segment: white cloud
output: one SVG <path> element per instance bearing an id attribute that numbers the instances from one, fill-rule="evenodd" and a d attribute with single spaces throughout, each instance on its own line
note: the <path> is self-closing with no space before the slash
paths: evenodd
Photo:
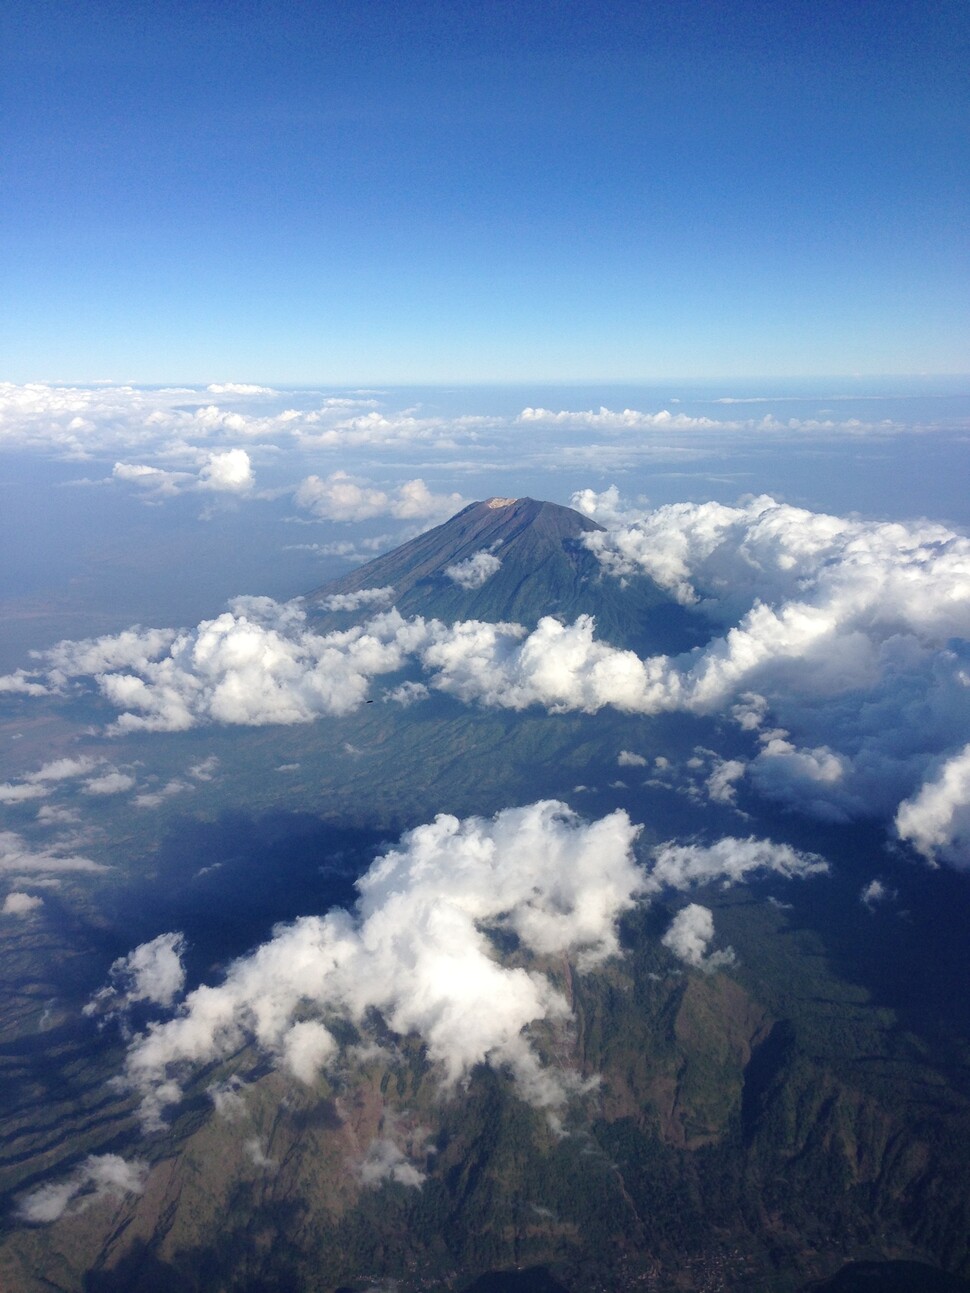
<path id="1" fill-rule="evenodd" d="M 333 1036 L 323 1024 L 315 1020 L 302 1020 L 292 1024 L 282 1039 L 281 1056 L 284 1066 L 295 1076 L 306 1084 L 311 1084 L 327 1064 L 338 1053 L 339 1047 Z"/>
<path id="2" fill-rule="evenodd" d="M 344 634 L 311 634 L 299 606 L 249 598 L 235 602 L 230 612 L 188 631 L 135 629 L 115 637 L 58 645 L 16 676 L 18 690 L 64 691 L 70 678 L 90 677 L 121 714 L 112 730 L 180 730 L 203 723 L 294 723 L 351 711 L 364 702 L 372 679 L 414 662 L 425 672 L 421 683 L 470 703 L 520 710 L 539 705 L 553 712 L 596 712 L 607 706 L 635 715 L 677 712 L 731 717 L 759 747 L 743 772 L 753 789 L 788 806 L 836 820 L 881 812 L 889 820 L 946 758 L 956 758 L 970 724 L 970 541 L 940 526 L 886 524 L 814 514 L 761 497 L 736 508 L 715 504 L 683 504 L 623 517 L 613 490 L 581 499 L 585 511 L 612 519 L 612 529 L 585 537 L 607 574 L 626 579 L 648 574 L 694 612 L 711 635 L 707 644 L 681 656 L 640 658 L 598 639 L 589 615 L 567 625 L 546 616 L 530 634 L 520 625 L 469 621 L 449 626 L 386 612 Z M 404 500 L 334 473 L 321 496 L 340 511 L 411 506 Z M 740 773 L 740 755 L 711 770 L 707 792 L 728 804 Z M 917 847 L 924 848 L 905 810 L 902 821 Z M 937 851 L 943 859 L 955 851 L 944 843 Z"/>
<path id="3" fill-rule="evenodd" d="M 693 416 L 664 409 L 652 412 L 628 408 L 618 411 L 601 406 L 598 410 L 551 410 L 543 408 L 526 408 L 518 415 L 517 423 L 532 427 L 555 428 L 567 431 L 595 431 L 606 439 L 611 433 L 621 435 L 632 432 L 667 434 L 677 432 L 708 434 L 729 431 L 761 438 L 766 435 L 815 435 L 885 433 L 901 430 L 901 424 L 885 419 L 867 422 L 855 417 L 780 418 L 770 412 L 757 417 L 733 418 Z M 724 405 L 790 402 L 783 397 L 775 400 L 720 399 L 713 402 Z"/>
<path id="4" fill-rule="evenodd" d="M 33 799 L 46 797 L 50 793 L 48 788 L 42 784 L 14 783 L 0 783 L 0 803 L 10 804 L 24 802 Z"/>
<path id="5" fill-rule="evenodd" d="M 386 605 L 394 599 L 394 586 L 383 586 L 385 587 L 363 589 L 352 592 L 332 594 L 322 599 L 319 604 L 322 609 L 328 611 L 354 611 L 364 606 Z"/>
<path id="6" fill-rule="evenodd" d="M 78 758 L 65 757 L 48 762 L 36 771 L 24 775 L 20 783 L 0 783 L 0 803 L 17 803 L 48 796 L 51 792 L 52 783 L 79 777 L 89 772 L 97 766 L 97 760 L 82 756 Z"/>
<path id="7" fill-rule="evenodd" d="M 864 886 L 860 894 L 860 900 L 870 911 L 879 905 L 893 900 L 897 894 L 877 878 L 875 878 Z"/>
<path id="8" fill-rule="evenodd" d="M 278 1161 L 268 1156 L 261 1142 L 258 1137 L 253 1137 L 246 1140 L 243 1144 L 243 1148 L 253 1165 L 260 1169 L 268 1171 L 273 1171 L 279 1166 Z"/>
<path id="9" fill-rule="evenodd" d="M 742 882 L 754 873 L 772 873 L 787 879 L 823 874 L 828 871 L 828 864 L 819 855 L 794 849 L 791 845 L 750 838 L 723 837 L 712 845 L 681 844 L 671 841 L 658 845 L 654 851 L 654 860 L 647 882 L 648 892 L 658 892 L 664 888 L 682 890 L 719 881 L 725 885 Z"/>
<path id="10" fill-rule="evenodd" d="M 135 796 L 133 802 L 135 806 L 141 809 L 157 808 L 169 799 L 180 794 L 194 791 L 195 787 L 190 783 L 174 777 L 158 789 L 153 791 L 145 791 Z"/>
<path id="11" fill-rule="evenodd" d="M 947 759 L 934 777 L 923 784 L 916 795 L 900 804 L 894 821 L 900 838 L 908 842 L 929 862 L 944 860 L 963 869 L 970 869 L 970 743 L 959 752 Z"/>
<path id="12" fill-rule="evenodd" d="M 84 793 L 92 795 L 104 796 L 123 793 L 133 788 L 136 783 L 135 777 L 129 774 L 114 770 L 88 780 L 84 785 Z"/>
<path id="13" fill-rule="evenodd" d="M 199 484 L 201 488 L 219 492 L 244 493 L 252 489 L 254 480 L 249 454 L 241 447 L 223 451 L 210 453 L 199 475 Z"/>
<path id="14" fill-rule="evenodd" d="M 50 688 L 62 690 L 70 678 L 99 675 L 128 667 L 137 667 L 162 655 L 178 635 L 175 629 L 144 629 L 136 626 L 116 635 L 106 635 L 96 639 L 64 640 L 42 653 L 33 653 L 41 663 L 37 671 L 44 673 Z"/>
<path id="15" fill-rule="evenodd" d="M 554 411 L 543 408 L 526 407 L 518 416 L 518 421 L 526 425 L 556 426 L 580 430 L 617 431 L 655 431 L 733 429 L 737 424 L 662 410 L 652 414 L 628 408 L 617 412 L 601 406 L 599 410 L 573 411 L 568 410 Z"/>
<path id="16" fill-rule="evenodd" d="M 736 783 L 745 775 L 746 765 L 743 761 L 735 759 L 727 760 L 718 759 L 706 783 L 709 796 L 715 802 L 727 804 L 734 803 L 736 796 Z"/>
<path id="17" fill-rule="evenodd" d="M 462 561 L 446 567 L 443 574 L 466 590 L 474 590 L 484 585 L 501 568 L 501 561 L 492 552 L 480 551 Z"/>
<path id="18" fill-rule="evenodd" d="M 43 905 L 43 899 L 37 896 L 18 891 L 13 891 L 6 894 L 0 914 L 25 917 Z"/>
<path id="19" fill-rule="evenodd" d="M 617 759 L 618 766 L 642 767 L 646 767 L 648 763 L 647 759 L 640 755 L 626 750 L 621 750 Z"/>
<path id="20" fill-rule="evenodd" d="M 156 496 L 173 496 L 196 483 L 191 472 L 173 471 L 146 464 L 132 463 L 117 461 L 112 470 L 112 477 L 117 480 L 134 485 Z"/>
<path id="21" fill-rule="evenodd" d="M 363 703 L 372 677 L 399 669 L 428 631 L 421 621 L 406 622 L 394 611 L 344 631 L 321 636 L 307 629 L 305 610 L 297 603 L 279 604 L 267 598 L 236 598 L 232 610 L 189 631 L 134 629 L 120 635 L 81 642 L 62 642 L 41 657 L 48 684 L 63 690 L 72 677 L 90 677 L 120 714 L 112 729 L 115 734 L 131 731 L 179 731 L 207 722 L 251 725 L 308 722 L 320 716 L 349 713 Z M 136 801 L 142 806 L 156 806 L 160 796 L 188 786 L 181 782 L 161 792 L 147 792 Z"/>
<path id="22" fill-rule="evenodd" d="M 264 395 L 272 395 L 276 393 L 272 388 L 246 383 L 227 382 L 229 383 L 213 383 L 206 387 L 207 393 L 213 395 L 239 395 L 243 396 Z"/>
<path id="23" fill-rule="evenodd" d="M 143 1193 L 149 1169 L 149 1164 L 136 1160 L 128 1161 L 115 1154 L 90 1155 L 63 1181 L 42 1186 L 21 1197 L 18 1204 L 18 1216 L 23 1221 L 34 1224 L 52 1223 L 69 1211 L 73 1216 L 104 1199 L 118 1199 L 127 1194 Z"/>
<path id="24" fill-rule="evenodd" d="M 246 1112 L 246 1104 L 242 1089 L 244 1084 L 237 1074 L 232 1074 L 223 1081 L 210 1084 L 207 1088 L 207 1093 L 211 1098 L 217 1115 L 229 1121 L 234 1121 L 243 1117 Z"/>
<path id="25" fill-rule="evenodd" d="M 329 403 L 326 407 L 304 416 L 294 428 L 294 434 L 300 447 L 306 450 L 424 443 L 439 448 L 452 448 L 460 440 L 475 440 L 481 430 L 502 425 L 501 420 L 494 417 L 472 415 L 455 418 L 419 417 L 412 411 L 390 412 L 373 409 L 348 415 L 348 407 L 337 403 Z M 362 400 L 358 404 L 362 406 L 375 402 Z"/>
<path id="26" fill-rule="evenodd" d="M 204 451 L 185 448 L 180 455 L 197 467 L 197 471 L 169 469 L 149 464 L 119 461 L 114 464 L 112 475 L 113 479 L 128 483 L 146 491 L 152 497 L 169 497 L 191 490 L 198 490 L 237 494 L 244 494 L 251 491 L 255 483 L 250 456 L 245 449 L 238 447 L 220 451 Z"/>
<path id="27" fill-rule="evenodd" d="M 164 933 L 132 950 L 128 955 L 115 960 L 109 971 L 109 985 L 99 991 L 85 1009 L 85 1014 L 107 1009 L 124 1009 L 134 1003 L 144 1001 L 168 1008 L 182 992 L 185 984 L 185 973 L 182 958 L 185 948 L 185 938 L 179 933 Z"/>
<path id="28" fill-rule="evenodd" d="M 12 673 L 0 676 L 0 694 L 20 694 L 30 696 L 39 696 L 48 694 L 48 690 L 44 685 L 30 679 L 29 673 L 21 668 Z"/>
<path id="29" fill-rule="evenodd" d="M 577 448 L 583 434 L 596 433 L 598 453 L 612 441 L 623 446 L 663 446 L 668 453 L 670 444 L 713 437 L 726 430 L 759 438 L 765 435 L 826 436 L 899 430 L 899 424 L 865 422 L 855 417 L 780 418 L 770 411 L 756 417 L 698 417 L 671 410 L 552 410 L 527 407 L 513 420 L 489 415 L 440 416 L 417 408 L 391 409 L 380 393 L 323 396 L 307 407 L 307 393 L 296 395 L 249 383 L 225 382 L 192 388 L 147 389 L 101 382 L 79 388 L 41 383 L 0 383 L 0 447 L 41 452 L 79 461 L 105 455 L 170 458 L 201 445 L 266 444 L 300 453 L 415 445 L 441 450 L 478 441 L 483 434 L 519 433 L 525 427 L 546 438 L 562 453 Z"/>
<path id="30" fill-rule="evenodd" d="M 44 804 L 37 811 L 37 821 L 43 825 L 76 825 L 80 820 L 80 813 L 75 809 L 69 808 L 63 805 Z"/>
<path id="31" fill-rule="evenodd" d="M 595 639 L 593 618 L 582 615 L 568 627 L 550 617 L 544 617 L 531 634 L 518 625 L 464 621 L 447 628 L 436 626 L 429 642 L 420 654 L 425 667 L 433 670 L 432 685 L 467 702 L 479 702 L 498 707 L 520 710 L 538 703 L 553 712 L 580 710 L 592 713 L 607 705 L 631 712 L 651 712 L 665 693 L 665 677 L 652 677 L 648 664 L 629 651 L 621 651 Z"/>
<path id="32" fill-rule="evenodd" d="M 411 1187 L 420 1188 L 425 1178 L 425 1174 L 416 1168 L 392 1140 L 385 1138 L 378 1138 L 371 1142 L 366 1155 L 359 1168 L 360 1179 L 365 1186 L 375 1187 L 387 1181 L 391 1181 Z"/>
<path id="33" fill-rule="evenodd" d="M 92 770 L 96 765 L 98 761 L 85 756 L 77 758 L 65 757 L 51 761 L 42 765 L 37 771 L 27 774 L 24 779 L 29 782 L 34 783 L 56 782 L 81 776 Z"/>
<path id="34" fill-rule="evenodd" d="M 420 478 L 409 480 L 389 490 L 374 487 L 338 469 L 325 478 L 314 475 L 304 478 L 293 495 L 297 504 L 320 519 L 345 522 L 358 522 L 381 516 L 390 516 L 396 519 L 421 521 L 442 520 L 458 511 L 465 503 L 460 494 L 434 494 Z"/>
<path id="35" fill-rule="evenodd" d="M 640 708 L 732 714 L 745 730 L 759 735 L 763 749 L 750 766 L 751 782 L 763 793 L 809 812 L 838 819 L 875 811 L 890 815 L 941 755 L 951 752 L 970 725 L 970 650 L 970 540 L 932 523 L 890 524 L 815 514 L 761 497 L 734 509 L 720 504 L 681 504 L 624 516 L 615 490 L 600 496 L 587 491 L 576 502 L 613 528 L 584 537 L 607 573 L 622 579 L 646 574 L 712 625 L 713 636 L 706 647 L 676 660 L 660 657 L 643 663 L 653 691 L 640 681 Z"/>
<path id="36" fill-rule="evenodd" d="M 411 681 L 406 681 L 397 687 L 385 693 L 385 700 L 399 704 L 405 708 L 428 698 L 430 694 L 429 690 L 425 684 Z"/>
<path id="37" fill-rule="evenodd" d="M 0 831 L 0 872 L 16 873 L 101 872 L 107 869 L 104 865 L 82 856 L 64 851 L 71 846 L 54 845 L 47 849 L 35 850 L 20 836 L 11 831 Z"/>
<path id="38" fill-rule="evenodd" d="M 697 904 L 689 904 L 676 915 L 661 941 L 673 954 L 690 966 L 710 972 L 733 964 L 735 960 L 734 952 L 730 948 L 708 955 L 707 950 L 714 937 L 714 923 L 712 910 Z"/>
<path id="39" fill-rule="evenodd" d="M 335 910 L 322 917 L 308 916 L 277 930 L 272 940 L 232 965 L 220 987 L 203 986 L 188 995 L 174 1019 L 150 1027 L 128 1050 L 127 1081 L 142 1094 L 147 1122 L 156 1124 L 161 1107 L 178 1098 L 177 1078 L 196 1066 L 231 1053 L 248 1038 L 306 1081 L 340 1052 L 327 1020 L 343 1016 L 363 1029 L 371 1011 L 378 1010 L 395 1033 L 420 1035 L 446 1083 L 454 1085 L 482 1061 L 509 1067 L 526 1098 L 554 1110 L 581 1081 L 543 1067 L 528 1035 L 531 1027 L 569 1018 L 567 1001 L 540 966 L 504 965 L 486 931 L 503 928 L 535 957 L 569 955 L 580 968 L 590 968 L 618 952 L 616 921 L 643 890 L 644 878 L 631 853 L 637 830 L 622 811 L 586 824 L 562 804 L 547 801 L 501 812 L 492 819 L 442 817 L 407 834 L 398 847 L 377 860 L 357 884 L 361 894 L 354 912 Z"/>

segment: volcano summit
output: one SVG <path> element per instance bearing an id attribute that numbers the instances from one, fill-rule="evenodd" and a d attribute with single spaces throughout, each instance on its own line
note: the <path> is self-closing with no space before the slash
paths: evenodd
<path id="1" fill-rule="evenodd" d="M 571 508 L 525 497 L 490 499 L 472 503 L 443 524 L 310 593 L 305 601 L 318 627 L 347 622 L 346 614 L 331 620 L 341 606 L 368 607 L 372 597 L 384 589 L 402 614 L 433 617 L 447 623 L 468 620 L 520 623 L 532 629 L 544 615 L 570 622 L 582 614 L 594 614 L 599 636 L 615 645 L 647 654 L 676 653 L 690 649 L 700 641 L 696 621 L 648 576 L 635 576 L 621 589 L 616 580 L 605 578 L 596 557 L 583 541 L 586 535 L 604 531 L 602 526 Z"/>

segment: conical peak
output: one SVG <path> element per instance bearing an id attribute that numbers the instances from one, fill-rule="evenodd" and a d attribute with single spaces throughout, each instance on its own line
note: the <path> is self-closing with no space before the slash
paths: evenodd
<path id="1" fill-rule="evenodd" d="M 472 523 L 483 528 L 506 530 L 510 527 L 518 530 L 536 525 L 550 533 L 557 532 L 565 536 L 602 528 L 595 522 L 568 507 L 526 496 L 514 497 L 496 496 L 470 504 L 432 533 L 446 533 L 457 525 Z"/>
<path id="2" fill-rule="evenodd" d="M 322 605 L 330 596 L 374 589 L 393 590 L 393 601 L 403 616 L 417 615 L 450 623 L 462 620 L 511 621 L 531 628 L 546 614 L 571 622 L 580 614 L 595 614 L 600 633 L 614 644 L 655 653 L 677 653 L 695 645 L 681 623 L 686 613 L 648 579 L 640 580 L 635 590 L 620 591 L 618 581 L 603 580 L 597 559 L 583 541 L 585 535 L 603 528 L 573 509 L 533 498 L 497 496 L 471 503 L 442 524 L 314 591 L 306 599 L 308 607 L 342 626 Z M 364 601 L 359 612 L 348 609 L 345 614 L 371 615 L 371 601 Z"/>

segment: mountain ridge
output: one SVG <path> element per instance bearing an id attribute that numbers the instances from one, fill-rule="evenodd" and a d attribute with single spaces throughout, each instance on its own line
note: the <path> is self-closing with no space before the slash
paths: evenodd
<path id="1" fill-rule="evenodd" d="M 598 635 L 614 645 L 644 653 L 678 654 L 698 644 L 703 636 L 696 619 L 647 576 L 633 577 L 622 590 L 618 582 L 604 575 L 597 560 L 582 539 L 605 528 L 571 508 L 544 500 L 496 497 L 471 503 L 442 524 L 306 594 L 304 601 L 316 628 L 340 628 L 374 610 L 376 600 L 365 596 L 388 588 L 385 604 L 394 603 L 403 615 L 419 615 L 452 623 L 462 620 L 511 621 L 533 628 L 547 614 L 570 622 L 583 613 L 595 616 Z"/>

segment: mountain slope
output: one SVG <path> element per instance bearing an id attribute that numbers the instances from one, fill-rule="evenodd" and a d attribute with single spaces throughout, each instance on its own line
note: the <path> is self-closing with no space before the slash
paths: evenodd
<path id="1" fill-rule="evenodd" d="M 438 618 L 449 623 L 460 620 L 515 621 L 531 628 L 546 614 L 570 622 L 583 613 L 596 615 L 598 635 L 616 645 L 648 653 L 678 653 L 698 644 L 697 621 L 647 577 L 633 579 L 622 590 L 617 581 L 603 578 L 596 558 L 582 544 L 583 535 L 603 528 L 574 510 L 527 497 L 518 499 L 495 498 L 473 503 L 441 525 L 308 594 L 305 602 L 319 628 L 347 624 L 349 612 L 331 609 L 333 597 L 392 587 L 394 603 L 403 614 Z M 363 603 L 369 613 L 374 604 Z"/>

